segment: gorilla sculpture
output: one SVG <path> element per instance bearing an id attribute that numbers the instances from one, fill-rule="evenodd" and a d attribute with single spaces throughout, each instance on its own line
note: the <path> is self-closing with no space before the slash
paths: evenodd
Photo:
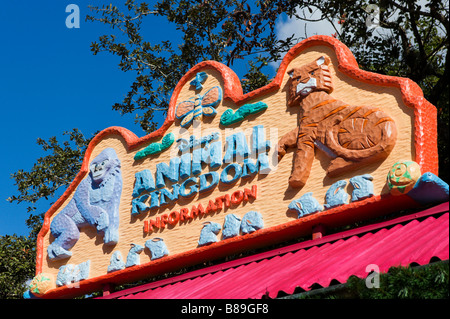
<path id="1" fill-rule="evenodd" d="M 73 253 L 69 251 L 78 240 L 80 235 L 80 228 L 84 226 L 95 226 L 98 232 L 103 233 L 104 244 L 109 245 L 113 245 L 117 243 L 119 238 L 118 230 L 119 224 L 119 207 L 122 187 L 121 164 L 114 149 L 106 148 L 91 162 L 89 175 L 79 184 L 72 199 L 64 209 L 54 217 L 50 226 L 50 230 L 55 239 L 47 249 L 48 255 L 50 259 L 62 259 L 70 257 Z"/>

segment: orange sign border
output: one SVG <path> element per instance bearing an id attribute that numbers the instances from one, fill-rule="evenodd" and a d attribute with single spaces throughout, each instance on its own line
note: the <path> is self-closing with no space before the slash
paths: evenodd
<path id="1" fill-rule="evenodd" d="M 221 74 L 224 82 L 223 98 L 231 101 L 239 107 L 249 100 L 280 89 L 283 77 L 290 62 L 304 50 L 313 46 L 327 46 L 335 51 L 338 62 L 338 70 L 348 76 L 361 82 L 379 86 L 396 87 L 400 89 L 403 102 L 414 111 L 414 146 L 416 154 L 415 161 L 421 166 L 422 172 L 429 172 L 438 175 L 437 124 L 437 109 L 423 97 L 423 93 L 419 86 L 410 79 L 383 75 L 361 70 L 351 51 L 342 43 L 333 37 L 318 35 L 304 40 L 289 50 L 282 61 L 275 78 L 267 85 L 244 95 L 238 76 L 229 68 L 223 64 L 215 61 L 205 61 L 197 64 L 186 73 L 177 84 L 171 98 L 166 118 L 163 124 L 157 131 L 140 138 L 130 131 L 121 127 L 110 127 L 97 134 L 90 143 L 85 154 L 80 171 L 64 193 L 45 214 L 43 226 L 38 235 L 37 242 L 36 275 L 42 272 L 44 256 L 44 237 L 50 229 L 50 218 L 76 189 L 89 170 L 88 165 L 93 150 L 100 141 L 111 135 L 120 135 L 125 140 L 128 150 L 132 150 L 163 136 L 169 127 L 174 123 L 176 102 L 182 87 L 198 72 L 211 68 Z M 65 286 L 50 290 L 42 298 L 54 298 L 69 297 L 100 290 L 107 284 L 118 284 L 137 280 L 208 260 L 218 258 L 228 254 L 301 236 L 311 232 L 313 226 L 325 222 L 329 226 L 337 226 L 363 219 L 377 216 L 386 212 L 418 206 L 416 202 L 406 195 L 398 196 L 385 195 L 372 197 L 367 199 L 313 214 L 276 226 L 260 230 L 253 233 L 224 240 L 210 245 L 160 259 L 97 277 L 80 281 L 75 289 Z"/>

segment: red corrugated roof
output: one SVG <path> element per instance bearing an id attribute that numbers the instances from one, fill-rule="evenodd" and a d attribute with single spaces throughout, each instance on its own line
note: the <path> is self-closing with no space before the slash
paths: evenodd
<path id="1" fill-rule="evenodd" d="M 291 295 L 298 286 L 307 292 L 313 285 L 328 286 L 333 282 L 345 283 L 349 277 L 353 275 L 363 278 L 367 277 L 366 267 L 371 264 L 378 265 L 380 272 L 387 272 L 391 266 L 405 266 L 415 263 L 421 265 L 429 263 L 432 258 L 443 260 L 449 259 L 449 219 L 448 202 L 425 211 L 391 221 L 356 229 L 293 245 L 272 251 L 199 270 L 179 276 L 114 293 L 102 298 L 139 299 L 236 299 L 269 297 L 274 298 L 282 291 Z"/>

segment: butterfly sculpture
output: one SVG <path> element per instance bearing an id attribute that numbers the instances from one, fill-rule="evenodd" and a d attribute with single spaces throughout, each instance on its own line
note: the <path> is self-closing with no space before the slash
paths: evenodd
<path id="1" fill-rule="evenodd" d="M 203 119 L 203 115 L 208 116 L 214 116 L 218 113 L 215 108 L 220 102 L 222 98 L 222 91 L 219 86 L 215 86 L 207 91 L 204 95 L 198 94 L 194 97 L 187 100 L 179 103 L 176 108 L 176 117 L 181 120 L 180 125 L 183 127 L 188 127 L 193 120 L 200 121 Z"/>

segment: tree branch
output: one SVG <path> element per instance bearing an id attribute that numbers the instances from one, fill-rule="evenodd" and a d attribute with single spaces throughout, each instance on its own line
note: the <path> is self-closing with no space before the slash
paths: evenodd
<path id="1" fill-rule="evenodd" d="M 416 39 L 416 41 L 419 47 L 419 50 L 421 58 L 423 59 L 427 56 L 426 55 L 422 39 L 419 32 L 417 28 L 416 19 L 417 19 L 416 14 L 413 3 L 408 1 L 408 12 L 410 16 L 411 28 L 412 26 L 413 33 Z"/>

